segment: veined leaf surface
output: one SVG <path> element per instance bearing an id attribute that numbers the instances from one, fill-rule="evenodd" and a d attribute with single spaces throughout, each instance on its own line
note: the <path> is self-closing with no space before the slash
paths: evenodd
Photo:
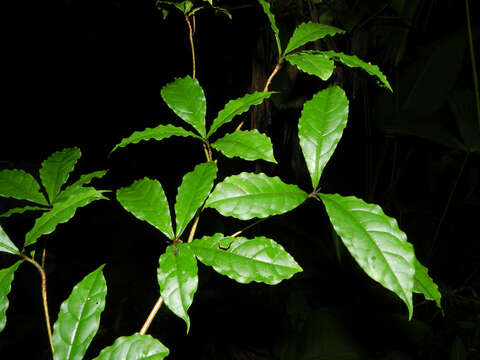
<path id="1" fill-rule="evenodd" d="M 16 255 L 19 255 L 20 253 L 19 249 L 18 249 L 5 232 L 1 226 L 0 227 L 0 252 L 4 252 Z"/>
<path id="2" fill-rule="evenodd" d="M 428 269 L 424 266 L 415 258 L 415 276 L 414 281 L 413 292 L 423 294 L 426 300 L 433 300 L 436 304 L 439 309 L 442 309 L 441 302 L 441 294 L 437 286 L 428 274 Z"/>
<path id="3" fill-rule="evenodd" d="M 282 53 L 281 45 L 279 35 L 279 30 L 276 24 L 275 18 L 270 9 L 270 4 L 268 0 L 258 0 L 269 20 L 271 27 L 272 30 L 274 34 L 275 41 L 277 46 L 278 53 L 279 57 Z"/>
<path id="4" fill-rule="evenodd" d="M 311 75 L 316 76 L 325 81 L 329 79 L 332 74 L 335 67 L 333 62 L 328 56 L 308 51 L 296 53 L 286 56 L 286 60 L 291 64 L 297 66 L 297 68 Z"/>
<path id="5" fill-rule="evenodd" d="M 114 344 L 102 350 L 99 355 L 93 360 L 162 360 L 168 356 L 169 350 L 160 342 L 149 335 L 142 335 L 138 334 L 117 338 Z"/>
<path id="6" fill-rule="evenodd" d="M 10 170 L 8 169 L 0 171 L 0 196 L 13 198 L 21 200 L 28 200 L 43 205 L 47 205 L 49 204 L 40 190 L 40 186 L 33 176 L 22 170 L 14 169 Z"/>
<path id="7" fill-rule="evenodd" d="M 323 38 L 326 36 L 332 36 L 338 34 L 342 34 L 346 32 L 341 29 L 328 25 L 313 22 L 301 23 L 295 30 L 293 34 L 289 41 L 287 46 L 285 50 L 285 55 L 296 49 L 309 42 L 315 41 Z"/>
<path id="8" fill-rule="evenodd" d="M 11 290 L 11 285 L 14 279 L 14 274 L 16 270 L 21 263 L 20 260 L 13 265 L 5 269 L 0 269 L 0 333 L 3 331 L 6 325 L 6 312 L 8 308 L 9 304 L 8 295 Z"/>

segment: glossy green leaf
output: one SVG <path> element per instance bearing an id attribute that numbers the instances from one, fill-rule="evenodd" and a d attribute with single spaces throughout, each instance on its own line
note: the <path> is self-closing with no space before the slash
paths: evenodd
<path id="1" fill-rule="evenodd" d="M 190 320 L 187 312 L 191 304 L 198 285 L 198 271 L 196 259 L 194 254 L 187 244 L 181 243 L 169 246 L 164 254 L 160 256 L 159 265 L 157 272 L 157 276 L 161 294 L 167 307 L 174 313 L 185 321 L 187 326 L 187 334 L 190 327 Z"/>
<path id="2" fill-rule="evenodd" d="M 274 92 L 256 92 L 244 95 L 243 97 L 235 99 L 229 101 L 225 106 L 218 114 L 210 128 L 207 136 L 210 137 L 218 128 L 227 123 L 231 121 L 234 117 L 243 113 L 249 110 L 251 106 L 258 105 L 262 103 L 266 99 L 270 97 Z"/>
<path id="3" fill-rule="evenodd" d="M 270 239 L 263 237 L 256 237 L 253 239 L 248 239 L 241 237 L 231 238 L 225 238 L 222 234 L 216 234 L 212 236 L 206 236 L 201 239 L 194 240 L 190 245 L 193 250 L 200 261 L 205 264 L 211 266 L 218 272 L 240 283 L 248 283 L 252 281 L 260 282 L 272 285 L 276 284 L 283 280 L 291 277 L 296 273 L 303 270 L 296 262 L 291 255 L 287 253 L 281 245 Z M 221 242 L 227 239 L 228 243 Z"/>
<path id="4" fill-rule="evenodd" d="M 160 183 L 156 180 L 146 178 L 136 181 L 131 185 L 124 188 L 118 189 L 116 193 L 117 199 L 124 208 L 139 219 L 147 222 L 162 232 L 170 239 L 174 239 L 170 210 L 165 193 Z"/>
<path id="5" fill-rule="evenodd" d="M 7 170 L 9 169 L 0 171 L 0 196 L 5 197 L 9 197 L 17 199 L 31 201 L 43 205 L 49 204 L 40 190 L 40 186 L 33 176 L 22 170 L 15 169 Z"/>
<path id="6" fill-rule="evenodd" d="M 4 217 L 5 218 L 15 214 L 20 214 L 24 213 L 28 211 L 45 211 L 49 210 L 49 209 L 45 207 L 33 206 L 24 206 L 26 207 L 18 208 L 13 208 L 9 210 L 4 213 L 0 214 L 0 218 Z"/>
<path id="7" fill-rule="evenodd" d="M 79 179 L 75 182 L 67 187 L 57 195 L 56 200 L 57 202 L 66 200 L 71 194 L 75 194 L 76 188 L 83 187 L 81 186 L 88 185 L 93 179 L 97 178 L 98 179 L 103 177 L 108 171 L 109 170 L 99 170 L 101 171 L 97 171 L 87 174 L 81 175 Z"/>
<path id="8" fill-rule="evenodd" d="M 19 261 L 13 265 L 7 268 L 0 270 L 0 332 L 2 332 L 6 325 L 6 312 L 8 308 L 9 304 L 8 295 L 11 290 L 11 285 L 14 279 L 14 274 L 18 267 L 22 263 Z"/>
<path id="9" fill-rule="evenodd" d="M 174 81 L 164 86 L 161 90 L 161 96 L 168 106 L 182 119 L 194 127 L 202 137 L 206 137 L 205 117 L 206 113 L 206 101 L 204 93 L 197 79 L 193 79 L 190 75 L 185 77 L 177 79 Z"/>
<path id="10" fill-rule="evenodd" d="M 413 292 L 423 294 L 426 300 L 433 300 L 436 304 L 439 309 L 442 309 L 441 302 L 441 294 L 437 286 L 428 274 L 428 269 L 424 266 L 415 258 L 415 275 L 414 279 Z"/>
<path id="11" fill-rule="evenodd" d="M 254 218 L 262 218 L 287 212 L 295 208 L 306 200 L 307 194 L 295 185 L 287 184 L 277 177 L 269 177 L 264 174 L 241 173 L 240 174 L 228 177 L 222 182 L 218 184 L 208 199 L 205 206 L 216 209 L 220 213 L 225 216 L 231 216 L 242 220 L 246 220 Z"/>
<path id="12" fill-rule="evenodd" d="M 175 207 L 176 221 L 176 237 L 180 237 L 194 216 L 196 212 L 202 205 L 212 190 L 214 181 L 217 173 L 217 165 L 213 162 L 207 162 L 196 166 L 193 171 L 188 173 L 184 176 L 181 184 L 178 190 Z"/>
<path id="13" fill-rule="evenodd" d="M 19 249 L 18 249 L 5 232 L 1 226 L 0 227 L 0 252 L 4 252 L 16 255 L 19 255 L 20 253 Z"/>
<path id="14" fill-rule="evenodd" d="M 325 166 L 329 160 L 341 138 L 348 119 L 348 100 L 343 90 L 339 86 L 334 86 L 321 91 L 310 100 L 305 103 L 299 121 L 298 128 L 298 132 L 300 144 L 311 178 L 313 187 L 317 187 L 322 173 Z"/>
<path id="15" fill-rule="evenodd" d="M 127 337 L 121 337 L 117 338 L 114 344 L 104 349 L 100 352 L 99 356 L 92 360 L 162 360 L 168 356 L 169 350 L 160 342 L 149 335 L 142 335 L 138 333 Z"/>
<path id="16" fill-rule="evenodd" d="M 258 160 L 260 159 L 276 163 L 276 161 L 274 157 L 272 143 L 269 137 L 255 130 L 245 131 L 238 130 L 232 133 L 228 134 L 214 142 L 211 146 L 222 153 L 229 158 L 238 157 L 247 160 Z"/>
<path id="17" fill-rule="evenodd" d="M 333 62 L 328 56 L 308 51 L 297 53 L 288 55 L 286 59 L 290 64 L 295 66 L 302 71 L 312 75 L 316 76 L 325 81 L 329 79 L 332 74 L 335 67 Z"/>
<path id="18" fill-rule="evenodd" d="M 174 136 L 190 137 L 201 138 L 192 132 L 186 130 L 181 127 L 177 127 L 169 124 L 167 125 L 160 125 L 154 128 L 147 128 L 142 131 L 137 131 L 127 138 L 122 139 L 122 141 L 113 148 L 112 152 L 119 148 L 124 147 L 130 144 L 135 144 L 141 141 L 147 141 L 153 139 L 159 141 L 169 137 Z"/>
<path id="19" fill-rule="evenodd" d="M 67 148 L 61 151 L 56 152 L 42 162 L 42 166 L 39 172 L 42 183 L 47 193 L 50 203 L 53 204 L 56 197 L 67 180 L 70 174 L 73 170 L 77 161 L 82 156 L 79 148 L 75 147 L 73 148 Z"/>
<path id="20" fill-rule="evenodd" d="M 333 36 L 337 34 L 343 34 L 346 32 L 344 30 L 328 25 L 318 23 L 310 22 L 306 22 L 308 23 L 303 23 L 298 26 L 291 37 L 285 50 L 285 54 L 287 54 L 294 50 L 299 48 L 307 43 L 315 41 L 323 38 L 327 36 Z"/>
<path id="21" fill-rule="evenodd" d="M 170 1 L 157 1 L 156 3 L 157 7 L 161 7 L 163 5 L 169 5 L 173 6 L 179 10 L 185 15 L 187 15 L 192 8 L 194 4 L 191 0 L 187 0 L 178 2 Z"/>
<path id="22" fill-rule="evenodd" d="M 72 218 L 79 207 L 85 206 L 96 200 L 108 199 L 101 194 L 104 192 L 90 187 L 81 187 L 76 190 L 75 194 L 73 194 L 64 201 L 56 202 L 53 206 L 51 210 L 45 213 L 38 218 L 37 218 L 33 227 L 26 235 L 24 247 L 26 247 L 36 242 L 39 237 L 53 232 L 58 224 L 66 222 Z"/>
<path id="23" fill-rule="evenodd" d="M 258 0 L 269 20 L 271 27 L 272 30 L 274 34 L 275 41 L 277 46 L 278 53 L 279 57 L 282 53 L 281 45 L 279 35 L 279 30 L 276 24 L 275 18 L 270 9 L 270 4 L 268 0 Z"/>
<path id="24" fill-rule="evenodd" d="M 395 219 L 386 216 L 378 205 L 368 204 L 362 200 L 352 196 L 344 197 L 337 194 L 319 194 L 332 224 L 335 230 L 342 240 L 348 250 L 363 270 L 372 278 L 399 296 L 406 303 L 409 313 L 410 320 L 413 314 L 412 291 L 414 283 L 415 265 L 415 257 L 412 245 L 407 242 L 405 233 L 400 230 Z"/>
<path id="25" fill-rule="evenodd" d="M 101 314 L 105 307 L 105 300 L 107 293 L 107 288 L 105 279 L 102 271 L 103 265 L 88 275 L 74 287 L 70 296 L 62 304 L 59 311 L 58 318 L 53 327 L 53 334 L 54 360 L 81 360 L 97 331 L 99 327 Z"/>

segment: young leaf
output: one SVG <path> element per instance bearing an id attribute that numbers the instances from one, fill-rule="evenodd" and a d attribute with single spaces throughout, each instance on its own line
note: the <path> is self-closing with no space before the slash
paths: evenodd
<path id="1" fill-rule="evenodd" d="M 60 191 L 61 187 L 67 180 L 76 163 L 81 156 L 80 148 L 73 147 L 75 148 L 68 148 L 54 153 L 43 162 L 39 173 L 43 185 L 47 193 L 51 205 L 55 202 L 55 198 Z"/>
<path id="2" fill-rule="evenodd" d="M 100 318 L 101 314 L 105 307 L 105 300 L 107 292 L 106 282 L 102 272 L 103 266 L 87 275 L 83 280 L 74 287 L 70 296 L 62 304 L 58 316 L 58 318 L 53 327 L 53 334 L 54 360 L 81 360 L 92 340 L 99 328 Z"/>
<path id="3" fill-rule="evenodd" d="M 412 245 L 407 242 L 406 235 L 399 228 L 395 219 L 386 216 L 378 205 L 368 204 L 362 200 L 352 196 L 344 197 L 337 194 L 319 194 L 332 224 L 335 230 L 342 240 L 348 250 L 363 270 L 372 278 L 399 296 L 406 303 L 409 313 L 410 320 L 413 314 L 412 291 L 414 283 L 415 265 L 415 257 Z"/>
<path id="4" fill-rule="evenodd" d="M 206 101 L 204 93 L 197 79 L 193 79 L 189 75 L 184 78 L 180 78 L 164 86 L 161 90 L 161 96 L 168 106 L 181 118 L 186 122 L 193 126 L 203 138 L 206 138 L 205 116 L 206 114 Z"/>
<path id="5" fill-rule="evenodd" d="M 216 177 L 217 171 L 217 167 L 215 163 L 211 162 L 207 162 L 196 166 L 193 171 L 188 173 L 183 177 L 182 184 L 180 185 L 176 199 L 175 209 L 176 219 L 176 237 L 179 238 L 192 218 L 208 196 L 213 187 L 213 183 Z"/>
<path id="6" fill-rule="evenodd" d="M 190 245 L 195 254 L 201 262 L 212 267 L 218 272 L 240 283 L 248 283 L 252 281 L 260 282 L 272 285 L 276 284 L 283 280 L 291 277 L 296 273 L 303 270 L 295 261 L 291 255 L 287 253 L 281 245 L 270 239 L 263 237 L 257 237 L 251 240 L 242 237 L 232 238 L 226 238 L 221 234 L 216 234 L 212 236 L 206 236 L 201 239 L 194 240 Z M 225 239 L 229 239 L 229 243 L 224 247 L 220 242 Z"/>
<path id="7" fill-rule="evenodd" d="M 298 69 L 312 75 L 316 76 L 325 81 L 329 79 L 332 74 L 335 67 L 333 62 L 328 56 L 308 51 L 296 53 L 286 56 L 286 60 L 292 65 L 296 65 Z"/>
<path id="8" fill-rule="evenodd" d="M 208 132 L 207 137 L 209 137 L 219 128 L 223 125 L 231 121 L 234 117 L 243 113 L 249 110 L 251 106 L 258 105 L 262 103 L 266 99 L 270 97 L 274 92 L 256 92 L 244 95 L 243 97 L 231 100 L 227 103 L 223 109 L 219 112 L 217 116 L 214 120 Z"/>
<path id="9" fill-rule="evenodd" d="M 271 28 L 274 34 L 274 36 L 277 47 L 279 57 L 282 53 L 281 45 L 279 35 L 279 30 L 276 24 L 274 15 L 272 13 L 270 9 L 270 3 L 266 0 L 258 0 L 258 1 L 262 7 L 270 22 Z"/>
<path id="10" fill-rule="evenodd" d="M 237 157 L 247 160 L 256 160 L 261 159 L 275 163 L 277 163 L 274 157 L 272 144 L 270 138 L 254 129 L 249 131 L 242 131 L 238 130 L 219 139 L 210 146 L 221 152 L 226 156 L 230 158 Z"/>
<path id="11" fill-rule="evenodd" d="M 310 100 L 305 103 L 299 120 L 298 129 L 300 144 L 311 177 L 313 188 L 317 187 L 323 170 L 333 153 L 342 135 L 348 119 L 348 100 L 343 90 L 338 85 L 321 91 Z"/>
<path id="12" fill-rule="evenodd" d="M 169 207 L 165 193 L 160 183 L 156 180 L 146 178 L 136 181 L 131 185 L 124 188 L 118 189 L 116 193 L 117 199 L 124 208 L 139 219 L 147 222 L 165 234 L 169 239 L 173 239 L 174 235 Z"/>
<path id="13" fill-rule="evenodd" d="M 19 249 L 18 249 L 5 232 L 1 226 L 0 227 L 0 252 L 4 252 L 9 253 L 15 255 L 19 255 L 20 253 Z"/>
<path id="14" fill-rule="evenodd" d="M 198 285 L 197 264 L 195 256 L 193 252 L 188 246 L 188 244 L 179 243 L 179 244 L 169 246 L 164 254 L 160 256 L 159 265 L 157 276 L 161 294 L 167 307 L 174 313 L 185 321 L 187 326 L 187 334 L 190 327 L 190 320 L 187 311 L 191 304 Z"/>
<path id="15" fill-rule="evenodd" d="M 424 266 L 415 258 L 415 275 L 414 279 L 413 292 L 423 294 L 426 300 L 433 300 L 436 304 L 439 309 L 442 309 L 441 302 L 441 294 L 437 286 L 428 274 L 428 269 Z"/>
<path id="16" fill-rule="evenodd" d="M 22 170 L 15 169 L 11 170 L 0 170 L 0 196 L 13 198 L 21 200 L 27 200 L 43 205 L 47 205 L 49 204 L 40 190 L 40 186 L 33 176 Z"/>
<path id="17" fill-rule="evenodd" d="M 18 267 L 22 263 L 19 261 L 13 265 L 5 269 L 0 269 L 0 332 L 2 332 L 6 325 L 6 312 L 8 308 L 9 304 L 8 295 L 11 290 L 11 285 L 14 279 L 14 274 Z"/>
<path id="18" fill-rule="evenodd" d="M 231 216 L 242 220 L 246 220 L 254 218 L 262 218 L 287 212 L 295 208 L 306 200 L 307 194 L 295 185 L 286 184 L 277 177 L 269 177 L 264 174 L 241 173 L 240 174 L 228 177 L 222 182 L 218 184 L 208 199 L 205 206 L 216 209 L 220 213 L 225 216 Z"/>
<path id="19" fill-rule="evenodd" d="M 300 24 L 295 30 L 292 36 L 289 41 L 285 50 L 285 55 L 296 49 L 309 42 L 315 41 L 323 38 L 327 36 L 333 36 L 337 34 L 343 34 L 346 32 L 344 30 L 328 25 L 311 22 Z"/>
<path id="20" fill-rule="evenodd" d="M 67 187 L 57 195 L 56 200 L 56 202 L 63 201 L 67 199 L 70 195 L 76 191 L 75 189 L 89 184 L 94 178 L 101 178 L 109 171 L 107 170 L 102 170 L 94 172 L 87 174 L 81 175 L 79 179 L 75 182 Z"/>
<path id="21" fill-rule="evenodd" d="M 140 335 L 139 333 L 126 337 L 121 337 L 117 338 L 113 345 L 103 349 L 98 356 L 94 360 L 162 360 L 168 356 L 169 350 L 160 342 L 149 335 Z"/>

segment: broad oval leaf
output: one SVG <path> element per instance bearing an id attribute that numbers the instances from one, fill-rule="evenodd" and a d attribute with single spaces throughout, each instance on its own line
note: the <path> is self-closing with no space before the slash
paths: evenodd
<path id="1" fill-rule="evenodd" d="M 218 184 L 208 199 L 205 206 L 216 209 L 220 213 L 225 216 L 231 216 L 242 220 L 246 220 L 254 218 L 264 218 L 273 215 L 283 214 L 295 208 L 301 204 L 306 200 L 308 195 L 296 185 L 287 184 L 277 177 L 269 177 L 264 174 L 241 173 L 236 175 L 225 178 L 224 181 Z"/>
<path id="2" fill-rule="evenodd" d="M 9 301 L 7 297 L 11 290 L 11 285 L 14 279 L 14 274 L 18 267 L 22 263 L 19 261 L 13 265 L 5 269 L 0 269 L 0 333 L 5 329 L 7 319 L 6 318 L 6 312 L 9 306 Z"/>
<path id="3" fill-rule="evenodd" d="M 5 232 L 1 226 L 0 227 L 0 252 L 4 252 L 16 255 L 19 255 L 20 253 L 19 249 L 18 249 Z"/>
<path id="4" fill-rule="evenodd" d="M 190 320 L 187 311 L 193 301 L 193 298 L 198 286 L 198 270 L 195 255 L 192 250 L 188 247 L 188 244 L 178 243 L 179 244 L 169 246 L 164 254 L 160 255 L 157 277 L 160 288 L 160 293 L 163 298 L 165 303 L 170 310 L 185 321 L 187 326 L 187 334 L 190 327 Z"/>
<path id="5" fill-rule="evenodd" d="M 433 300 L 436 304 L 439 309 L 442 309 L 441 302 L 441 294 L 438 287 L 428 274 L 428 269 L 424 266 L 415 258 L 415 275 L 414 279 L 413 292 L 421 294 L 425 297 L 426 300 Z"/>
<path id="6" fill-rule="evenodd" d="M 333 153 L 342 135 L 348 119 L 348 100 L 343 90 L 338 85 L 321 91 L 310 100 L 305 103 L 299 120 L 298 129 L 299 140 L 306 163 L 312 182 L 313 188 L 317 188 L 323 170 Z"/>
<path id="7" fill-rule="evenodd" d="M 395 219 L 386 216 L 378 205 L 368 204 L 362 200 L 352 196 L 344 197 L 337 194 L 319 194 L 332 224 L 335 230 L 342 240 L 348 250 L 363 270 L 372 278 L 399 296 L 406 303 L 409 313 L 410 320 L 413 314 L 412 291 L 414 285 L 415 263 L 415 257 L 412 245 L 407 242 L 405 233 L 400 230 Z"/>
<path id="8" fill-rule="evenodd" d="M 101 314 L 105 307 L 105 300 L 107 292 L 106 282 L 102 271 L 103 265 L 89 274 L 80 282 L 74 287 L 70 295 L 62 304 L 58 316 L 58 318 L 53 327 L 53 334 L 54 360 L 81 360 L 97 331 L 99 327 Z"/>
<path id="9" fill-rule="evenodd" d="M 312 75 L 316 76 L 325 81 L 329 79 L 332 74 L 335 67 L 333 62 L 327 55 L 312 52 L 306 51 L 304 52 L 291 54 L 286 57 L 286 59 L 290 64 L 295 66 L 302 71 Z"/>
<path id="10" fill-rule="evenodd" d="M 49 204 L 40 190 L 40 186 L 33 176 L 22 170 L 17 169 L 7 170 L 9 169 L 0 171 L 0 196 L 5 197 L 9 197 L 21 200 L 28 200 L 43 205 L 47 205 Z"/>
<path id="11" fill-rule="evenodd" d="M 75 147 L 73 148 L 68 148 L 54 153 L 44 161 L 42 163 L 39 173 L 42 183 L 47 193 L 50 204 L 53 204 L 62 186 L 67 180 L 70 174 L 73 170 L 77 161 L 82 156 L 79 148 Z"/>
<path id="12" fill-rule="evenodd" d="M 245 131 L 238 130 L 232 133 L 228 134 L 214 142 L 211 146 L 222 153 L 229 158 L 238 157 L 247 160 L 257 160 L 261 159 L 269 162 L 277 163 L 274 157 L 272 143 L 269 137 L 255 130 Z"/>
<path id="13" fill-rule="evenodd" d="M 165 193 L 161 185 L 157 180 L 146 178 L 135 181 L 132 185 L 117 190 L 116 195 L 118 201 L 125 209 L 139 219 L 147 222 L 162 232 L 170 239 L 174 239 L 170 210 Z"/>
<path id="14" fill-rule="evenodd" d="M 346 32 L 344 30 L 328 25 L 318 23 L 310 22 L 300 24 L 295 30 L 291 37 L 285 50 L 285 55 L 296 49 L 309 42 L 315 41 L 323 38 L 327 36 L 333 36 L 337 34 L 343 34 Z"/>
<path id="15" fill-rule="evenodd" d="M 190 75 L 185 77 L 177 79 L 174 81 L 164 86 L 161 90 L 161 96 L 168 106 L 181 118 L 186 122 L 193 126 L 203 138 L 206 138 L 205 115 L 206 117 L 206 101 L 204 93 L 197 79 L 193 79 Z"/>
<path id="16" fill-rule="evenodd" d="M 278 55 L 281 56 L 282 52 L 280 40 L 279 35 L 279 30 L 276 24 L 275 18 L 270 9 L 270 3 L 266 0 L 258 0 L 269 20 L 271 27 L 272 31 L 273 31 L 276 44 L 277 45 Z"/>
<path id="17" fill-rule="evenodd" d="M 225 237 L 221 234 L 216 234 L 212 236 L 206 236 L 201 239 L 194 240 L 190 245 L 193 250 L 200 261 L 205 264 L 211 266 L 218 272 L 240 283 L 248 283 L 252 281 L 274 285 L 285 279 L 292 277 L 295 273 L 303 271 L 291 255 L 287 253 L 281 245 L 270 239 L 263 237 L 257 237 L 253 239 L 248 239 L 241 237 L 231 238 Z"/>
<path id="18" fill-rule="evenodd" d="M 137 334 L 117 338 L 113 345 L 103 349 L 98 356 L 94 360 L 162 360 L 168 356 L 169 350 L 160 342 L 149 335 L 142 335 L 137 333 Z"/>
<path id="19" fill-rule="evenodd" d="M 181 184 L 178 190 L 175 206 L 176 222 L 176 236 L 177 238 L 181 236 L 188 224 L 192 219 L 197 211 L 202 205 L 208 196 L 213 187 L 213 185 L 217 172 L 217 165 L 213 162 L 207 162 L 196 166 L 193 171 L 188 173 L 184 176 Z"/>

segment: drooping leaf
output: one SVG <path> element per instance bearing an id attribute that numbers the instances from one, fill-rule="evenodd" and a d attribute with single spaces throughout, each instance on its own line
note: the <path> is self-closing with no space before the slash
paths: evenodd
<path id="1" fill-rule="evenodd" d="M 253 93 L 244 95 L 244 96 L 236 99 L 230 100 L 225 106 L 218 114 L 214 120 L 210 128 L 207 136 L 209 137 L 219 128 L 223 125 L 231 121 L 234 117 L 243 113 L 249 110 L 251 106 L 258 105 L 262 103 L 266 99 L 270 97 L 274 92 L 255 92 Z"/>
<path id="2" fill-rule="evenodd" d="M 43 162 L 39 172 L 42 183 L 47 193 L 50 203 L 53 204 L 58 193 L 67 180 L 70 174 L 73 170 L 77 161 L 82 156 L 79 148 L 75 147 L 73 148 L 68 148 L 54 153 Z"/>
<path id="3" fill-rule="evenodd" d="M 103 349 L 98 356 L 94 360 L 162 360 L 168 356 L 169 350 L 159 341 L 149 335 L 142 335 L 138 333 L 127 337 L 121 337 L 117 338 L 113 345 Z"/>
<path id="4" fill-rule="evenodd" d="M 298 129 L 300 144 L 311 177 L 313 188 L 317 187 L 323 170 L 333 153 L 342 135 L 348 119 L 348 100 L 343 90 L 339 86 L 334 86 L 321 91 L 310 100 L 305 103 L 299 120 Z"/>
<path id="5" fill-rule="evenodd" d="M 243 131 L 239 130 L 232 133 L 228 134 L 214 142 L 211 146 L 222 153 L 229 158 L 238 157 L 247 160 L 256 160 L 260 159 L 272 162 L 277 163 L 274 157 L 272 144 L 270 138 L 254 129 L 249 131 Z"/>
<path id="6" fill-rule="evenodd" d="M 246 220 L 254 218 L 262 218 L 287 212 L 295 208 L 306 200 L 307 194 L 295 185 L 287 184 L 277 177 L 269 177 L 264 174 L 241 173 L 227 178 L 216 186 L 206 203 L 206 207 L 214 208 L 224 216 L 231 216 L 242 220 Z"/>
<path id="7" fill-rule="evenodd" d="M 182 119 L 194 127 L 204 139 L 206 136 L 205 117 L 206 113 L 206 101 L 204 93 L 197 79 L 193 79 L 190 75 L 183 78 L 179 78 L 172 82 L 164 86 L 161 90 L 161 96 L 168 106 Z"/>
<path id="8" fill-rule="evenodd" d="M 399 228 L 396 220 L 385 215 L 381 208 L 377 205 L 366 203 L 362 200 L 352 196 L 344 197 L 337 194 L 319 194 L 332 224 L 335 230 L 342 240 L 348 250 L 363 270 L 372 278 L 399 296 L 406 303 L 409 313 L 410 320 L 413 314 L 412 291 L 414 283 L 415 265 L 414 261 L 415 257 L 412 245 L 407 242 L 406 235 Z"/>
<path id="9" fill-rule="evenodd" d="M 337 34 L 343 34 L 346 32 L 344 30 L 328 25 L 318 23 L 310 22 L 306 22 L 308 23 L 303 23 L 298 26 L 291 37 L 285 50 L 285 55 L 296 49 L 306 44 L 306 43 L 315 41 L 323 38 L 327 36 L 333 36 Z"/>
<path id="10" fill-rule="evenodd" d="M 424 266 L 415 258 L 415 275 L 414 279 L 413 292 L 423 294 L 426 300 L 433 300 L 436 304 L 439 309 L 442 309 L 441 302 L 441 294 L 437 286 L 428 274 L 428 269 Z"/>
<path id="11" fill-rule="evenodd" d="M 77 209 L 77 208 L 85 206 L 96 200 L 108 199 L 101 194 L 104 192 L 90 187 L 78 187 L 74 195 L 73 194 L 64 201 L 56 202 L 53 206 L 51 210 L 45 213 L 38 218 L 37 218 L 33 227 L 26 235 L 24 247 L 26 247 L 36 242 L 39 237 L 53 232 L 58 224 L 65 223 L 73 217 Z"/>
<path id="12" fill-rule="evenodd" d="M 18 249 L 5 232 L 1 226 L 0 227 L 0 252 L 4 252 L 16 255 L 19 255 L 20 253 L 19 249 Z"/>
<path id="13" fill-rule="evenodd" d="M 24 206 L 26 207 L 18 208 L 13 208 L 9 210 L 4 213 L 0 214 L 0 218 L 4 217 L 5 218 L 15 214 L 20 214 L 24 213 L 28 211 L 45 211 L 49 210 L 49 209 L 45 207 L 33 206 Z"/>
<path id="14" fill-rule="evenodd" d="M 216 234 L 212 236 L 206 236 L 201 239 L 194 240 L 190 245 L 195 254 L 201 262 L 212 267 L 218 272 L 240 283 L 248 283 L 252 281 L 261 282 L 272 285 L 276 284 L 283 280 L 291 277 L 296 273 L 303 270 L 296 262 L 291 255 L 287 253 L 281 245 L 270 239 L 263 237 L 256 237 L 250 240 L 242 237 L 232 238 L 226 238 L 221 234 Z M 223 240 L 228 240 L 228 243 L 222 244 Z"/>
<path id="15" fill-rule="evenodd" d="M 273 14 L 270 9 L 270 4 L 268 0 L 258 0 L 269 20 L 271 27 L 272 30 L 274 34 L 275 41 L 277 46 L 278 53 L 279 57 L 282 53 L 281 45 L 279 35 L 279 30 L 276 24 L 275 18 Z"/>
<path id="16" fill-rule="evenodd" d="M 53 334 L 54 360 L 81 360 L 97 331 L 99 327 L 101 314 L 105 307 L 105 300 L 107 293 L 107 288 L 105 279 L 102 271 L 103 265 L 89 274 L 73 288 L 72 292 L 68 298 L 62 303 L 58 316 L 58 318 L 53 327 Z"/>
<path id="17" fill-rule="evenodd" d="M 74 194 L 76 190 L 75 189 L 82 186 L 87 185 L 94 179 L 97 178 L 101 178 L 109 171 L 107 170 L 99 170 L 101 171 L 97 171 L 90 173 L 82 175 L 80 177 L 77 181 L 67 187 L 57 195 L 56 199 L 57 203 L 59 201 L 63 201 L 72 194 Z"/>
<path id="18" fill-rule="evenodd" d="M 6 312 L 8 308 L 9 304 L 8 295 L 11 290 L 11 285 L 14 279 L 14 274 L 18 267 L 21 263 L 21 261 L 17 261 L 15 264 L 7 268 L 0 270 L 0 333 L 3 331 L 6 325 Z"/>
<path id="19" fill-rule="evenodd" d="M 190 320 L 187 312 L 191 304 L 198 285 L 198 271 L 196 259 L 194 254 L 187 244 L 180 243 L 178 244 L 169 246 L 164 254 L 160 256 L 159 265 L 157 276 L 161 294 L 167 307 L 174 313 L 185 321 L 187 326 L 187 334 L 190 327 Z"/>
<path id="20" fill-rule="evenodd" d="M 0 171 L 0 196 L 31 201 L 43 205 L 49 204 L 40 190 L 40 186 L 33 176 L 22 170 L 14 169 L 10 170 L 8 169 Z"/>
<path id="21" fill-rule="evenodd" d="M 286 60 L 292 65 L 296 65 L 298 69 L 312 75 L 316 76 L 325 81 L 329 79 L 332 74 L 335 67 L 333 62 L 328 56 L 308 51 L 296 53 L 286 56 Z"/>
<path id="22" fill-rule="evenodd" d="M 170 211 L 166 196 L 160 183 L 156 180 L 145 178 L 144 179 L 135 181 L 132 185 L 124 188 L 118 189 L 116 193 L 117 199 L 124 208 L 139 219 L 147 222 L 162 232 L 170 239 L 174 238 Z"/>
<path id="23" fill-rule="evenodd" d="M 232 16 L 230 12 L 225 8 L 217 6 L 213 6 L 214 11 L 215 9 L 216 14 L 219 13 L 223 14 L 229 18 L 231 20 L 232 20 Z"/>
<path id="24" fill-rule="evenodd" d="M 193 171 L 188 173 L 184 176 L 181 184 L 178 190 L 175 206 L 176 222 L 176 237 L 180 237 L 194 216 L 196 212 L 202 205 L 209 194 L 213 187 L 213 183 L 216 177 L 217 171 L 217 165 L 212 162 L 207 162 L 196 166 Z"/>

